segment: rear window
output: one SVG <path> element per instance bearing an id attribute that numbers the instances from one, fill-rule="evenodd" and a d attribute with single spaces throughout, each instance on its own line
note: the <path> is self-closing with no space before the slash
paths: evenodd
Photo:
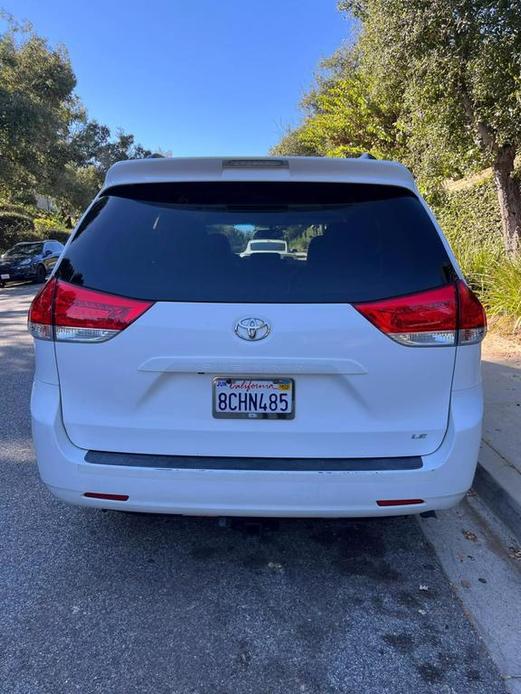
<path id="1" fill-rule="evenodd" d="M 29 256 L 38 254 L 42 254 L 43 244 L 39 243 L 20 243 L 22 244 L 17 244 L 9 250 L 5 252 L 4 256 L 8 257 L 15 256 Z"/>
<path id="2" fill-rule="evenodd" d="M 72 283 L 119 295 L 157 301 L 260 303 L 339 303 L 368 301 L 411 293 L 443 285 L 452 278 L 452 269 L 444 245 L 417 196 L 401 188 L 374 185 L 309 183 L 234 183 L 145 184 L 111 189 L 95 203 L 82 222 L 57 270 L 57 277 Z"/>

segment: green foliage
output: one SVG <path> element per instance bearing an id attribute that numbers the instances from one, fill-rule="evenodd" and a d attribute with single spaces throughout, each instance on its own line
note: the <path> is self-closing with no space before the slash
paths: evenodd
<path id="1" fill-rule="evenodd" d="M 478 293 L 490 316 L 499 316 L 509 318 L 515 329 L 521 329 L 521 258 L 508 258 L 502 240 L 500 212 L 495 187 L 491 178 L 475 185 L 456 190 L 446 190 L 438 198 L 433 206 L 438 220 L 458 260 L 467 279 Z"/>
<path id="2" fill-rule="evenodd" d="M 477 185 L 453 191 L 444 191 L 432 205 L 437 218 L 467 277 L 475 286 L 482 287 L 488 265 L 496 260 L 505 257 L 501 234 L 501 223 L 497 198 L 493 183 L 490 179 Z"/>
<path id="3" fill-rule="evenodd" d="M 64 160 L 64 146 L 69 126 L 77 113 L 77 103 L 73 94 L 75 79 L 66 51 L 62 48 L 51 49 L 45 40 L 30 31 L 24 32 L 11 22 L 7 31 L 0 36 L 0 150 L 2 154 L 0 161 L 0 190 L 11 198 L 21 197 L 36 191 L 47 194 L 52 193 L 54 182 Z"/>
<path id="4" fill-rule="evenodd" d="M 322 153 L 318 151 L 314 146 L 310 146 L 301 136 L 302 131 L 302 127 L 300 127 L 292 130 L 288 129 L 278 144 L 271 148 L 270 153 L 274 155 L 291 156 L 320 156 Z"/>
<path id="5" fill-rule="evenodd" d="M 55 189 L 54 198 L 60 210 L 61 217 L 70 228 L 73 224 L 73 221 L 87 206 L 99 190 L 103 181 L 103 172 L 90 165 L 84 166 L 79 165 L 73 162 L 68 162 L 63 169 L 61 177 Z"/>
<path id="6" fill-rule="evenodd" d="M 506 317 L 512 321 L 514 330 L 521 331 L 521 257 L 511 259 L 503 259 L 492 264 L 488 267 L 487 280 L 482 293 L 483 302 L 491 315 Z"/>
<path id="7" fill-rule="evenodd" d="M 0 212 L 0 229 L 5 230 L 9 228 L 18 228 L 30 232 L 34 230 L 33 220 L 29 216 L 17 211 L 8 210 Z"/>
<path id="8" fill-rule="evenodd" d="M 0 196 L 14 203 L 34 203 L 35 193 L 47 195 L 56 201 L 64 221 L 69 226 L 98 191 L 107 168 L 120 159 L 145 157 L 150 152 L 134 142 L 134 135 L 119 131 L 113 136 L 109 128 L 87 118 L 85 110 L 74 93 L 76 79 L 66 50 L 62 47 L 52 48 L 28 26 L 22 27 L 0 10 L 0 16 L 8 25 L 0 37 Z"/>
<path id="9" fill-rule="evenodd" d="M 373 76 L 374 98 L 385 100 L 400 95 L 401 106 L 398 122 L 408 141 L 404 159 L 414 171 L 426 190 L 436 189 L 444 178 L 462 176 L 486 167 L 493 167 L 501 212 L 503 239 L 508 253 L 513 257 L 521 248 L 521 188 L 513 178 L 515 157 L 521 147 L 521 15 L 519 3 L 501 0 L 384 0 L 342 0 L 342 8 L 355 11 L 362 20 L 362 29 L 358 44 L 362 70 Z"/>
<path id="10" fill-rule="evenodd" d="M 515 155 L 521 150 L 521 13 L 518 2 L 496 0 L 339 0 L 339 8 L 358 17 L 360 30 L 354 46 L 339 52 L 324 65 L 316 86 L 304 101 L 305 114 L 301 126 L 286 135 L 276 151 L 350 157 L 365 150 L 379 157 L 399 159 L 411 168 L 419 181 L 421 189 L 433 197 L 447 178 L 458 178 L 492 166 L 501 207 L 503 242 L 511 256 L 521 249 L 521 188 L 513 176 Z"/>
<path id="11" fill-rule="evenodd" d="M 15 204 L 3 201 L 0 201 L 0 213 L 18 213 L 25 216 L 32 217 L 33 210 L 29 206 L 25 205 L 19 203 Z"/>
<path id="12" fill-rule="evenodd" d="M 520 145 L 521 141 L 521 101 L 519 97 L 519 79 L 521 71 L 521 14 L 517 3 L 500 0 L 412 0 L 368 0 L 364 2 L 344 0 L 341 8 L 355 11 L 364 20 L 360 43 L 363 66 L 375 77 L 374 85 L 377 91 L 386 94 L 390 92 L 403 94 L 402 116 L 413 133 L 423 121 L 436 138 L 432 144 L 451 150 L 456 146 L 455 155 L 469 148 L 469 158 L 494 157 L 494 148 L 508 143 Z"/>
<path id="13" fill-rule="evenodd" d="M 55 187 L 54 196 L 61 210 L 63 218 L 69 221 L 86 207 L 102 186 L 105 174 L 108 168 L 118 161 L 129 159 L 142 158 L 152 153 L 135 143 L 134 136 L 120 131 L 113 138 L 109 128 L 94 121 L 86 121 L 71 134 L 69 145 L 70 160 L 63 169 Z"/>
<path id="14" fill-rule="evenodd" d="M 35 231 L 43 238 L 54 238 L 53 233 L 58 232 L 65 232 L 68 236 L 69 232 L 65 229 L 61 223 L 54 218 L 50 217 L 36 217 L 33 221 Z"/>
<path id="15" fill-rule="evenodd" d="M 89 120 L 71 135 L 70 146 L 76 163 L 82 166 L 92 166 L 96 169 L 104 172 L 118 160 L 142 158 L 151 154 L 149 150 L 144 149 L 141 145 L 135 143 L 135 139 L 132 134 L 128 134 L 120 130 L 116 134 L 115 138 L 112 138 L 110 129 L 94 120 Z"/>
<path id="16" fill-rule="evenodd" d="M 0 250 L 4 251 L 16 243 L 23 240 L 32 240 L 38 238 L 38 235 L 35 233 L 33 223 L 30 217 L 22 213 L 14 211 L 0 211 Z"/>
<path id="17" fill-rule="evenodd" d="M 40 217 L 33 220 L 31 216 L 18 211 L 7 211 L 4 209 L 0 209 L 0 252 L 3 252 L 17 243 L 25 241 L 34 241 L 50 239 L 56 240 L 65 243 L 68 239 L 71 233 L 53 219 Z"/>
<path id="18" fill-rule="evenodd" d="M 305 114 L 302 124 L 294 130 L 288 132 L 272 152 L 276 154 L 288 154 L 328 156 L 356 156 L 366 151 L 378 157 L 398 156 L 401 149 L 402 135 L 396 124 L 397 112 L 394 103 L 373 97 L 372 78 L 360 68 L 358 57 L 353 48 L 339 50 L 332 58 L 323 63 L 314 88 L 302 102 Z"/>

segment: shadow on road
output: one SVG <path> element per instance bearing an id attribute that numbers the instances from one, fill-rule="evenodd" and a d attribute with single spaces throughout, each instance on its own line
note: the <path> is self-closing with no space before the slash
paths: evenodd
<path id="1" fill-rule="evenodd" d="M 79 685 L 90 678 L 116 677 L 93 691 L 200 692 L 420 692 L 449 691 L 498 692 L 497 676 L 475 634 L 471 630 L 414 518 L 355 520 L 321 520 L 289 519 L 263 522 L 261 531 L 247 519 L 238 519 L 222 529 L 215 519 L 132 514 L 67 507 L 42 492 L 38 496 L 38 529 L 35 539 L 35 520 L 22 523 L 23 549 L 14 553 L 18 556 L 16 585 L 12 589 L 21 608 L 13 629 L 19 644 L 37 639 L 40 645 L 25 668 L 34 677 L 45 678 L 45 671 L 59 682 Z M 40 546 L 39 535 L 52 544 Z"/>

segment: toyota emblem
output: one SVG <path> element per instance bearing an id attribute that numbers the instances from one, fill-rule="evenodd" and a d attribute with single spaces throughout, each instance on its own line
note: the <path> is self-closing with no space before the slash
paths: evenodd
<path id="1" fill-rule="evenodd" d="M 235 334 L 242 339 L 252 341 L 258 341 L 268 336 L 271 330 L 270 325 L 265 321 L 259 318 L 247 317 L 238 321 L 235 327 Z"/>

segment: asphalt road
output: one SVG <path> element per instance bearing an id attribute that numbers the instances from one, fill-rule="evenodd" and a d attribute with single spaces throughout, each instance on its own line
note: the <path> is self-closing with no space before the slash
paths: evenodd
<path id="1" fill-rule="evenodd" d="M 242 520 L 222 529 L 215 520 L 123 514 L 70 507 L 52 497 L 39 481 L 30 439 L 29 401 L 32 372 L 32 344 L 25 330 L 25 315 L 35 287 L 23 286 L 0 289 L 0 688 L 2 694 L 120 693 L 231 694 L 248 692 L 266 694 L 301 692 L 392 693 L 498 694 L 504 691 L 502 681 L 445 577 L 434 552 L 414 518 L 356 521 L 285 520 L 256 534 Z"/>

